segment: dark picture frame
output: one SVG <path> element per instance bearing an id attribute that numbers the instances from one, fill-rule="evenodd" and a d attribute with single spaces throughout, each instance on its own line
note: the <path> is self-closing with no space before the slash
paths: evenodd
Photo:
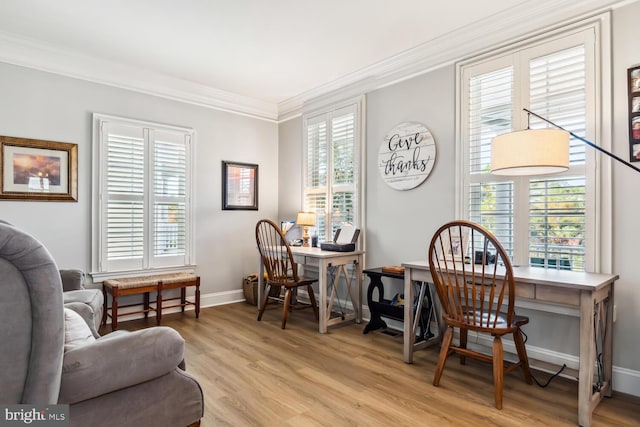
<path id="1" fill-rule="evenodd" d="M 628 69 L 627 73 L 628 81 L 628 90 L 629 144 L 629 148 L 630 162 L 636 162 L 640 161 L 640 65 Z"/>
<path id="2" fill-rule="evenodd" d="M 0 136 L 0 199 L 35 201 L 63 201 L 78 202 L 78 144 L 4 136 Z"/>
<path id="3" fill-rule="evenodd" d="M 253 164 L 229 161 L 222 161 L 222 210 L 258 210 L 258 164 Z"/>

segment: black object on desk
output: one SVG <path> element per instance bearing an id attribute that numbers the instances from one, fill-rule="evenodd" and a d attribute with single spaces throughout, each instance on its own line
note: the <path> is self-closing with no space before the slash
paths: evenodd
<path id="1" fill-rule="evenodd" d="M 371 331 L 387 327 L 386 322 L 380 317 L 385 317 L 404 322 L 404 305 L 393 305 L 392 301 L 384 298 L 384 286 L 382 282 L 382 277 L 387 277 L 397 279 L 404 280 L 404 274 L 397 272 L 383 271 L 383 268 L 373 268 L 362 271 L 369 277 L 370 281 L 367 292 L 367 301 L 371 317 L 370 321 L 365 327 L 363 333 L 366 334 Z M 425 301 L 421 313 L 419 321 L 420 332 L 416 338 L 416 342 L 428 340 L 434 336 L 430 329 L 431 314 L 433 309 L 431 294 L 427 291 L 425 294 Z M 377 301 L 373 299 L 373 292 L 377 289 L 378 293 Z M 416 306 L 414 301 L 414 314 Z"/>

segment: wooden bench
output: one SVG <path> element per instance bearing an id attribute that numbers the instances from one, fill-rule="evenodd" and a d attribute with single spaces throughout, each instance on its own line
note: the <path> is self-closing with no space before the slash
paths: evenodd
<path id="1" fill-rule="evenodd" d="M 143 313 L 146 319 L 150 311 L 156 311 L 156 323 L 160 326 L 163 308 L 181 307 L 183 313 L 186 305 L 194 305 L 196 318 L 199 318 L 200 304 L 200 277 L 190 273 L 173 273 L 168 274 L 112 279 L 108 279 L 103 282 L 104 304 L 104 310 L 107 315 L 103 318 L 106 325 L 107 316 L 112 318 L 112 331 L 117 329 L 119 309 L 138 305 L 132 304 L 120 306 L 117 299 L 121 296 L 144 294 L 143 309 L 123 314 L 132 314 Z M 180 297 L 163 299 L 163 291 L 180 288 Z M 190 286 L 195 286 L 195 301 L 189 301 L 186 297 L 186 288 Z M 152 308 L 149 296 L 150 292 L 157 292 L 157 298 Z M 109 314 L 107 293 L 111 293 L 112 299 L 111 314 Z M 180 299 L 180 303 L 168 306 L 163 306 L 164 302 Z"/>

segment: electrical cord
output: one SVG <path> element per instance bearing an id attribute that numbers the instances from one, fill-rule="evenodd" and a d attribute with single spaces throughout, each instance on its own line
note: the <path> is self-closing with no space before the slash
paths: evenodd
<path id="1" fill-rule="evenodd" d="M 554 378 L 555 378 L 566 368 L 566 364 L 563 364 L 561 368 L 555 373 L 550 376 L 544 384 L 543 384 L 537 380 L 531 372 L 531 376 L 534 381 L 538 386 L 542 388 L 546 388 Z M 528 337 L 525 332 L 521 329 L 519 328 L 520 334 L 521 332 L 524 337 L 524 343 L 526 344 Z"/>

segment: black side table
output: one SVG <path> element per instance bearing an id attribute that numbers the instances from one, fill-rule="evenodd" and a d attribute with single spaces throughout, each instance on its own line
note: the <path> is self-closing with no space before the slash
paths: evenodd
<path id="1" fill-rule="evenodd" d="M 385 317 L 404 322 L 404 305 L 392 305 L 392 301 L 384 298 L 384 286 L 381 278 L 385 277 L 404 280 L 404 274 L 382 271 L 382 268 L 373 268 L 362 271 L 369 277 L 370 281 L 367 292 L 367 302 L 369 307 L 371 318 L 369 322 L 365 327 L 363 333 L 366 334 L 371 331 L 387 327 L 386 322 L 380 317 Z M 416 338 L 416 342 L 424 341 L 428 340 L 434 336 L 430 329 L 430 324 L 433 312 L 433 306 L 431 292 L 424 292 L 425 299 L 418 322 L 420 330 Z M 377 290 L 377 300 L 374 300 L 373 296 L 374 290 Z M 414 303 L 414 314 L 417 303 L 417 299 Z M 419 286 L 427 286 L 429 285 L 420 283 Z M 420 296 L 420 291 L 415 293 Z"/>

